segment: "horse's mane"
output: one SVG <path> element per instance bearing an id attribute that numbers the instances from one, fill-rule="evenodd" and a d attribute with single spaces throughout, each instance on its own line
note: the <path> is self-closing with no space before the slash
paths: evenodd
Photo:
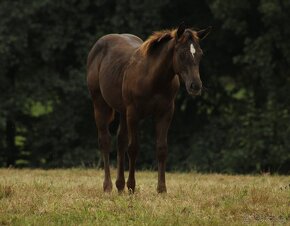
<path id="1" fill-rule="evenodd" d="M 176 29 L 172 30 L 168 30 L 156 31 L 151 35 L 149 37 L 139 48 L 140 52 L 144 54 L 144 55 L 148 55 L 148 54 L 157 43 L 162 41 L 171 39 L 171 38 L 175 37 L 176 33 Z"/>
<path id="2" fill-rule="evenodd" d="M 157 44 L 167 40 L 167 41 L 177 36 L 177 29 L 172 29 L 170 30 L 166 29 L 168 30 L 163 30 L 154 32 L 139 48 L 140 52 L 144 54 L 144 55 L 148 55 Z M 190 34 L 190 35 L 194 40 L 198 41 L 198 37 L 195 31 L 194 31 L 190 29 L 186 29 L 185 32 Z"/>

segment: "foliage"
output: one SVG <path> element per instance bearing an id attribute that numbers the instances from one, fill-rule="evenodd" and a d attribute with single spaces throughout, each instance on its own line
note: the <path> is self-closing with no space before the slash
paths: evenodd
<path id="1" fill-rule="evenodd" d="M 214 29 L 209 37 L 201 43 L 205 55 L 201 67 L 202 80 L 207 88 L 202 97 L 191 99 L 182 87 L 177 98 L 175 115 L 169 136 L 169 152 L 168 169 L 192 169 L 207 171 L 238 173 L 268 171 L 273 172 L 290 173 L 289 139 L 290 135 L 290 98 L 288 94 L 290 85 L 288 66 L 290 62 L 289 19 L 290 2 L 281 0 L 235 1 L 229 0 L 132 1 L 76 0 L 15 1 L 1 0 L 0 6 L 0 166 L 58 167 L 81 166 L 94 166 L 98 164 L 99 156 L 91 102 L 86 87 L 86 58 L 90 48 L 97 39 L 106 33 L 133 33 L 144 39 L 153 31 L 176 26 L 182 21 L 197 29 L 212 25 Z M 151 121 L 142 122 L 140 135 L 142 143 L 138 163 L 139 168 L 155 168 L 153 127 Z M 115 133 L 118 119 L 112 124 L 112 133 Z M 112 163 L 116 158 L 115 150 L 111 155 Z"/>

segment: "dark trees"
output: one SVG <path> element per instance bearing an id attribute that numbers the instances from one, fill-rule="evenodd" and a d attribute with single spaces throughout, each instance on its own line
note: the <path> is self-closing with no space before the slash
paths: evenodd
<path id="1" fill-rule="evenodd" d="M 289 93 L 290 79 L 288 67 L 290 62 L 289 19 L 290 2 L 277 0 L 241 1 L 222 0 L 196 1 L 183 0 L 177 1 L 108 1 L 98 0 L 70 1 L 2 0 L 0 4 L 0 166 L 54 167 L 85 166 L 94 166 L 98 161 L 96 132 L 91 105 L 86 86 L 85 65 L 88 51 L 97 38 L 108 33 L 133 33 L 145 39 L 153 31 L 177 26 L 182 20 L 197 29 L 210 25 L 214 26 L 211 35 L 202 44 L 205 56 L 202 62 L 201 75 L 207 90 L 201 98 L 190 99 L 182 87 L 176 102 L 176 112 L 170 132 L 169 151 L 170 156 L 168 165 L 169 169 L 196 169 L 202 171 L 235 172 L 243 173 L 248 172 L 271 171 L 287 173 L 290 169 L 290 117 L 289 113 L 290 99 Z M 154 159 L 151 121 L 145 121 L 142 126 L 141 138 L 143 142 L 138 160 L 140 168 L 154 168 Z M 115 159 L 115 151 L 111 158 Z"/>

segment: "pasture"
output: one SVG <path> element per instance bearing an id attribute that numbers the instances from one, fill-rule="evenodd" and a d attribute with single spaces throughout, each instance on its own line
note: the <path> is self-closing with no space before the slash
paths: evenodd
<path id="1" fill-rule="evenodd" d="M 135 194 L 129 195 L 127 191 L 119 195 L 115 186 L 111 195 L 102 192 L 103 172 L 91 169 L 42 170 L 14 169 L 0 169 L 0 225 L 290 225 L 290 176 L 278 176 L 265 174 L 252 176 L 188 173 L 167 173 L 167 194 L 156 194 L 157 172 L 145 171 L 138 171 L 136 175 L 137 185 Z M 114 180 L 117 171 L 113 170 L 112 175 Z"/>

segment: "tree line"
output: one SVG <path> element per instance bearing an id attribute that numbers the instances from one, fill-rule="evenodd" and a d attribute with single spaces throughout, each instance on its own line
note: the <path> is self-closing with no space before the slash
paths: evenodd
<path id="1" fill-rule="evenodd" d="M 154 31 L 175 27 L 183 20 L 190 27 L 201 29 L 211 25 L 213 29 L 210 35 L 201 44 L 204 54 L 201 64 L 201 76 L 206 89 L 201 97 L 192 98 L 187 95 L 183 85 L 180 90 L 176 102 L 176 109 L 169 135 L 169 147 L 168 170 L 195 170 L 205 172 L 247 173 L 256 172 L 267 172 L 290 173 L 290 97 L 289 93 L 290 83 L 289 69 L 290 57 L 290 2 L 281 0 L 206 0 L 181 0 L 177 1 L 163 0 L 134 1 L 122 0 L 61 0 L 57 1 L 47 0 L 42 1 L 32 0 L 1 0 L 0 5 L 0 166 L 29 167 L 93 167 L 98 165 L 100 156 L 98 149 L 96 128 L 94 122 L 92 105 L 86 85 L 86 60 L 88 52 L 96 40 L 103 35 L 110 33 L 133 33 L 144 40 Z M 140 126 L 141 147 L 137 162 L 139 169 L 155 169 L 154 135 L 151 119 L 146 119 Z M 111 155 L 112 165 L 116 162 L 115 139 L 113 137 L 113 149 Z M 114 135 L 118 124 L 118 116 L 110 128 Z"/>

